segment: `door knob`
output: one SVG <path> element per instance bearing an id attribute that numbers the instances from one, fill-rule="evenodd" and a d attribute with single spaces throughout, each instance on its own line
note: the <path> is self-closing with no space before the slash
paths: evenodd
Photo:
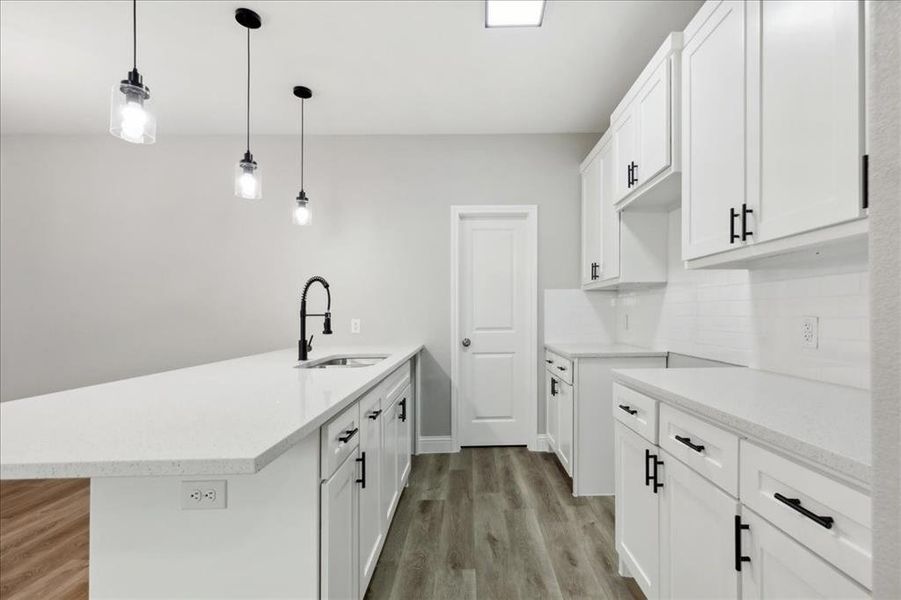
<path id="1" fill-rule="evenodd" d="M 463 347 L 469 347 L 471 344 L 471 340 L 468 338 L 464 338 L 461 343 L 462 343 Z"/>

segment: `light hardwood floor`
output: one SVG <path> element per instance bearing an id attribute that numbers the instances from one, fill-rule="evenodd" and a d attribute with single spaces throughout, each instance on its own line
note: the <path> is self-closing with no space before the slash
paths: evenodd
<path id="1" fill-rule="evenodd" d="M 366 597 L 367 600 L 402 599 L 510 599 L 514 598 L 569 599 L 618 598 L 644 600 L 634 580 L 621 578 L 616 572 L 617 559 L 614 548 L 614 507 L 612 498 L 573 498 L 569 481 L 551 454 L 531 453 L 522 447 L 502 448 L 466 448 L 460 453 L 415 456 L 409 486 L 404 492 Z"/>
<path id="2" fill-rule="evenodd" d="M 613 498 L 572 498 L 568 480 L 551 455 L 531 453 L 523 448 L 468 448 L 457 454 L 415 456 L 409 485 L 402 497 L 366 598 L 371 600 L 484 599 L 505 600 L 515 598 L 616 598 L 644 600 L 635 582 L 616 575 Z M 86 479 L 0 482 L 0 599 L 11 600 L 38 598 L 87 599 L 89 485 Z"/>

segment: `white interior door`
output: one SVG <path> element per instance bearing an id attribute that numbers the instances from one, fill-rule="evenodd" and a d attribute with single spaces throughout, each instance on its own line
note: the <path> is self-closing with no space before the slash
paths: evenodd
<path id="1" fill-rule="evenodd" d="M 477 207 L 454 207 L 453 220 L 457 240 L 455 245 L 454 312 L 453 350 L 455 355 L 453 381 L 457 411 L 456 445 L 533 445 L 537 419 L 536 257 L 537 215 L 534 207 L 505 208 Z"/>

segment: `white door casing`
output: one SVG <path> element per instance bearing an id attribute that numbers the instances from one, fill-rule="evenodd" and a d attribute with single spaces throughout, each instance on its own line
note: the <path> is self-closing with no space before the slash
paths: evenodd
<path id="1" fill-rule="evenodd" d="M 535 450 L 537 432 L 537 206 L 452 206 L 451 211 L 451 279 L 452 439 L 455 451 L 463 445 L 526 445 Z"/>

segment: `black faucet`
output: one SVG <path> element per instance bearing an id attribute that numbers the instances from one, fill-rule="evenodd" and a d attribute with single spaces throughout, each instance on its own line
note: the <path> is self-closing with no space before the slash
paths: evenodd
<path id="1" fill-rule="evenodd" d="M 306 339 L 306 320 L 307 316 L 324 316 L 323 335 L 332 335 L 330 306 L 331 298 L 328 282 L 321 276 L 312 276 L 305 284 L 302 292 L 300 314 L 300 338 L 298 342 L 298 361 L 304 361 L 308 359 L 308 352 L 312 350 L 312 343 L 313 335 L 310 336 L 309 340 Z M 315 282 L 321 283 L 327 294 L 327 308 L 325 313 L 307 315 L 307 308 L 306 304 L 307 294 L 310 287 Z"/>

